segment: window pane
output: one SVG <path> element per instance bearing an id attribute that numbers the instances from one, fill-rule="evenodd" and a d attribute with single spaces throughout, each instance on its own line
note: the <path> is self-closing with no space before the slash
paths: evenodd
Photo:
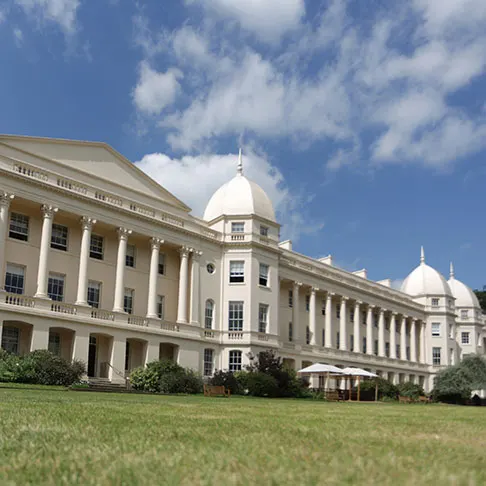
<path id="1" fill-rule="evenodd" d="M 206 301 L 205 314 L 205 328 L 207 329 L 211 329 L 213 328 L 214 308 L 214 303 L 211 299 Z"/>
<path id="2" fill-rule="evenodd" d="M 213 373 L 213 359 L 214 353 L 212 349 L 205 349 L 204 352 L 204 376 L 211 376 Z"/>
<path id="3" fill-rule="evenodd" d="M 64 297 L 64 275 L 56 274 L 50 272 L 48 280 L 48 294 L 51 299 L 55 301 L 63 301 Z"/>
<path id="4" fill-rule="evenodd" d="M 24 290 L 24 267 L 16 265 L 11 264 L 7 264 L 5 279 L 5 290 L 10 293 L 23 294 Z"/>
<path id="5" fill-rule="evenodd" d="M 51 244 L 51 248 L 67 251 L 68 241 L 68 228 L 65 226 L 57 224 L 53 224 L 52 227 Z"/>
<path id="6" fill-rule="evenodd" d="M 158 272 L 161 275 L 165 275 L 165 254 L 161 253 L 159 253 Z"/>
<path id="7" fill-rule="evenodd" d="M 239 301 L 229 301 L 229 320 L 228 327 L 229 331 L 243 331 L 243 302 Z"/>
<path id="8" fill-rule="evenodd" d="M 134 290 L 132 289 L 125 288 L 124 299 L 124 311 L 129 314 L 132 314 L 133 310 L 133 298 Z"/>
<path id="9" fill-rule="evenodd" d="M 165 296 L 161 295 L 158 295 L 157 298 L 157 314 L 158 318 L 163 319 L 164 319 L 165 311 Z"/>
<path id="10" fill-rule="evenodd" d="M 89 281 L 88 283 L 87 296 L 87 301 L 89 305 L 95 308 L 99 308 L 100 303 L 100 299 L 101 283 L 99 282 L 93 281 Z"/>
<path id="11" fill-rule="evenodd" d="M 241 222 L 233 222 L 232 225 L 232 233 L 244 233 L 244 227 L 245 223 Z"/>
<path id="12" fill-rule="evenodd" d="M 58 333 L 50 332 L 49 335 L 48 350 L 52 353 L 58 356 L 60 356 L 61 347 L 61 343 L 60 334 Z"/>
<path id="13" fill-rule="evenodd" d="M 441 324 L 439 323 L 432 323 L 432 328 L 431 326 L 432 332 L 432 336 L 435 337 L 440 337 L 441 333 Z"/>
<path id="14" fill-rule="evenodd" d="M 264 286 L 268 286 L 268 282 L 269 266 L 265 264 L 260 264 L 259 271 L 259 285 Z"/>
<path id="15" fill-rule="evenodd" d="M 268 237 L 268 227 L 264 226 L 260 226 L 260 235 L 263 236 Z"/>
<path id="16" fill-rule="evenodd" d="M 2 336 L 1 348 L 10 353 L 17 355 L 19 354 L 19 350 L 20 332 L 18 328 L 8 326 L 4 326 Z"/>
<path id="17" fill-rule="evenodd" d="M 102 260 L 103 260 L 103 251 L 104 241 L 103 237 L 98 235 L 93 234 L 91 235 L 90 248 L 90 257 L 95 259 Z"/>
<path id="18" fill-rule="evenodd" d="M 135 257 L 136 249 L 134 245 L 127 245 L 126 258 L 126 266 L 131 267 L 135 267 Z"/>
<path id="19" fill-rule="evenodd" d="M 264 304 L 260 304 L 259 307 L 259 332 L 262 333 L 266 333 L 267 331 L 268 319 L 268 305 Z"/>
<path id="20" fill-rule="evenodd" d="M 230 264 L 230 283 L 240 283 L 244 282 L 244 261 L 231 261 Z"/>
<path id="21" fill-rule="evenodd" d="M 10 219 L 9 232 L 9 237 L 23 241 L 28 241 L 29 223 L 29 217 L 16 213 L 11 213 Z"/>
<path id="22" fill-rule="evenodd" d="M 229 352 L 229 371 L 240 371 L 242 367 L 242 352 L 240 351 L 233 350 Z"/>

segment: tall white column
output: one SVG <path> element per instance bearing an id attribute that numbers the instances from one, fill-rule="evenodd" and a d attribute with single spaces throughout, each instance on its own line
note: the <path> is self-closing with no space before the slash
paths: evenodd
<path id="1" fill-rule="evenodd" d="M 406 347 L 406 336 L 407 320 L 407 316 L 402 316 L 401 318 L 400 333 L 400 359 L 403 360 L 407 360 Z"/>
<path id="2" fill-rule="evenodd" d="M 385 310 L 381 308 L 380 308 L 379 312 L 378 333 L 378 356 L 383 357 L 385 356 L 385 318 L 384 314 Z"/>
<path id="3" fill-rule="evenodd" d="M 373 350 L 374 346 L 373 339 L 373 306 L 369 304 L 368 309 L 367 315 L 366 332 L 366 354 L 371 355 L 373 355 Z"/>
<path id="4" fill-rule="evenodd" d="M 360 328 L 361 323 L 360 304 L 363 302 L 357 301 L 355 303 L 353 328 L 354 342 L 353 351 L 358 353 L 362 352 Z"/>
<path id="5" fill-rule="evenodd" d="M 415 362 L 417 361 L 416 332 L 416 320 L 412 318 L 411 322 L 410 337 L 410 361 Z"/>
<path id="6" fill-rule="evenodd" d="M 9 223 L 9 219 L 8 216 L 10 203 L 14 196 L 15 195 L 4 192 L 0 194 L 0 291 L 4 290 L 5 278 L 5 252 L 6 236 Z M 1 333 L 0 338 L 1 340 Z"/>
<path id="7" fill-rule="evenodd" d="M 126 261 L 126 254 L 128 237 L 133 232 L 128 229 L 119 227 L 117 230 L 118 236 L 118 247 L 117 260 L 115 284 L 114 301 L 113 312 L 124 312 L 124 280 Z"/>
<path id="8" fill-rule="evenodd" d="M 53 218 L 58 209 L 52 206 L 46 205 L 42 205 L 41 210 L 43 214 L 43 219 L 41 239 L 40 247 L 39 262 L 37 280 L 37 288 L 35 297 L 44 298 L 48 298 L 47 292 L 48 276 L 48 261 L 51 239 Z"/>
<path id="9" fill-rule="evenodd" d="M 188 270 L 188 260 L 190 249 L 186 247 L 182 247 L 179 251 L 180 255 L 180 263 L 179 284 L 178 303 L 177 318 L 177 322 L 183 324 L 187 323 L 187 304 Z"/>
<path id="10" fill-rule="evenodd" d="M 340 312 L 340 337 L 339 350 L 347 350 L 347 307 L 346 303 L 348 298 L 343 296 L 341 297 Z"/>
<path id="11" fill-rule="evenodd" d="M 396 313 L 392 312 L 390 320 L 390 357 L 391 359 L 395 359 L 397 358 L 396 351 Z"/>
<path id="12" fill-rule="evenodd" d="M 300 324 L 299 320 L 300 306 L 300 288 L 303 284 L 300 282 L 294 282 L 293 287 L 293 306 L 292 311 L 293 333 L 293 342 L 299 342 L 300 338 Z"/>
<path id="13" fill-rule="evenodd" d="M 316 315 L 316 293 L 319 289 L 312 287 L 311 289 L 309 305 L 309 327 L 311 336 L 310 339 L 310 345 L 317 345 L 317 338 Z"/>
<path id="14" fill-rule="evenodd" d="M 78 281 L 76 305 L 82 305 L 87 306 L 87 281 L 88 283 L 87 271 L 90 248 L 92 226 L 96 223 L 96 220 L 88 217 L 82 217 L 81 220 L 82 234 L 81 243 L 80 258 L 78 276 Z"/>
<path id="15" fill-rule="evenodd" d="M 150 260 L 149 277 L 147 312 L 146 316 L 149 318 L 158 318 L 157 311 L 157 292 L 158 270 L 159 259 L 160 249 L 160 245 L 163 244 L 164 240 L 155 237 L 150 239 L 151 256 Z"/>
<path id="16" fill-rule="evenodd" d="M 191 268 L 191 290 L 190 313 L 190 322 L 195 325 L 199 325 L 200 321 L 199 301 L 200 297 L 200 269 L 199 260 L 202 254 L 202 251 L 192 251 Z"/>
<path id="17" fill-rule="evenodd" d="M 325 348 L 332 348 L 332 297 L 334 294 L 328 291 L 326 298 L 325 322 Z"/>
<path id="18" fill-rule="evenodd" d="M 419 321 L 420 327 L 419 333 L 420 353 L 420 359 L 419 359 L 421 363 L 425 363 L 426 361 L 425 348 L 425 322 L 421 321 Z"/>

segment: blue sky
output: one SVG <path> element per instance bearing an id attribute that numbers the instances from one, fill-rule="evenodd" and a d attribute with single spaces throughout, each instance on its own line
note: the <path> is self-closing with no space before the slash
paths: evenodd
<path id="1" fill-rule="evenodd" d="M 0 1 L 0 133 L 106 141 L 201 214 L 211 193 L 234 174 L 238 145 L 244 148 L 246 174 L 263 186 L 273 200 L 283 225 L 282 236 L 293 238 L 295 250 L 316 257 L 332 254 L 336 263 L 350 270 L 366 268 L 370 279 L 402 279 L 418 264 L 420 244 L 425 246 L 427 262 L 447 275 L 450 259 L 455 262 L 456 276 L 475 288 L 486 285 L 485 230 L 484 218 L 486 174 L 486 2 L 482 0 L 411 0 L 407 2 L 288 0 L 151 0 L 135 2 L 124 0 L 4 0 Z"/>

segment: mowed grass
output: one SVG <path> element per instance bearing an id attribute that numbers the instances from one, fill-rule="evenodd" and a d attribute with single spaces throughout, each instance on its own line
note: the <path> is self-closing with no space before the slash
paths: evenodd
<path id="1" fill-rule="evenodd" d="M 186 396 L 159 396 L 89 393 L 44 389 L 0 388 L 0 482 L 1 486 L 34 484 L 105 485 L 213 484 L 272 485 L 354 484 L 369 485 L 385 484 L 402 485 L 486 485 L 486 408 L 433 405 L 366 404 L 330 403 L 308 400 L 271 400 L 234 397 L 229 399 Z"/>

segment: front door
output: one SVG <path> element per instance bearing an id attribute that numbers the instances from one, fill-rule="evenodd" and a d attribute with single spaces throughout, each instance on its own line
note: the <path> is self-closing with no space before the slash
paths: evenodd
<path id="1" fill-rule="evenodd" d="M 96 375 L 96 358 L 97 342 L 96 337 L 90 337 L 89 342 L 88 365 L 88 373 L 87 373 L 89 377 L 95 377 Z"/>

